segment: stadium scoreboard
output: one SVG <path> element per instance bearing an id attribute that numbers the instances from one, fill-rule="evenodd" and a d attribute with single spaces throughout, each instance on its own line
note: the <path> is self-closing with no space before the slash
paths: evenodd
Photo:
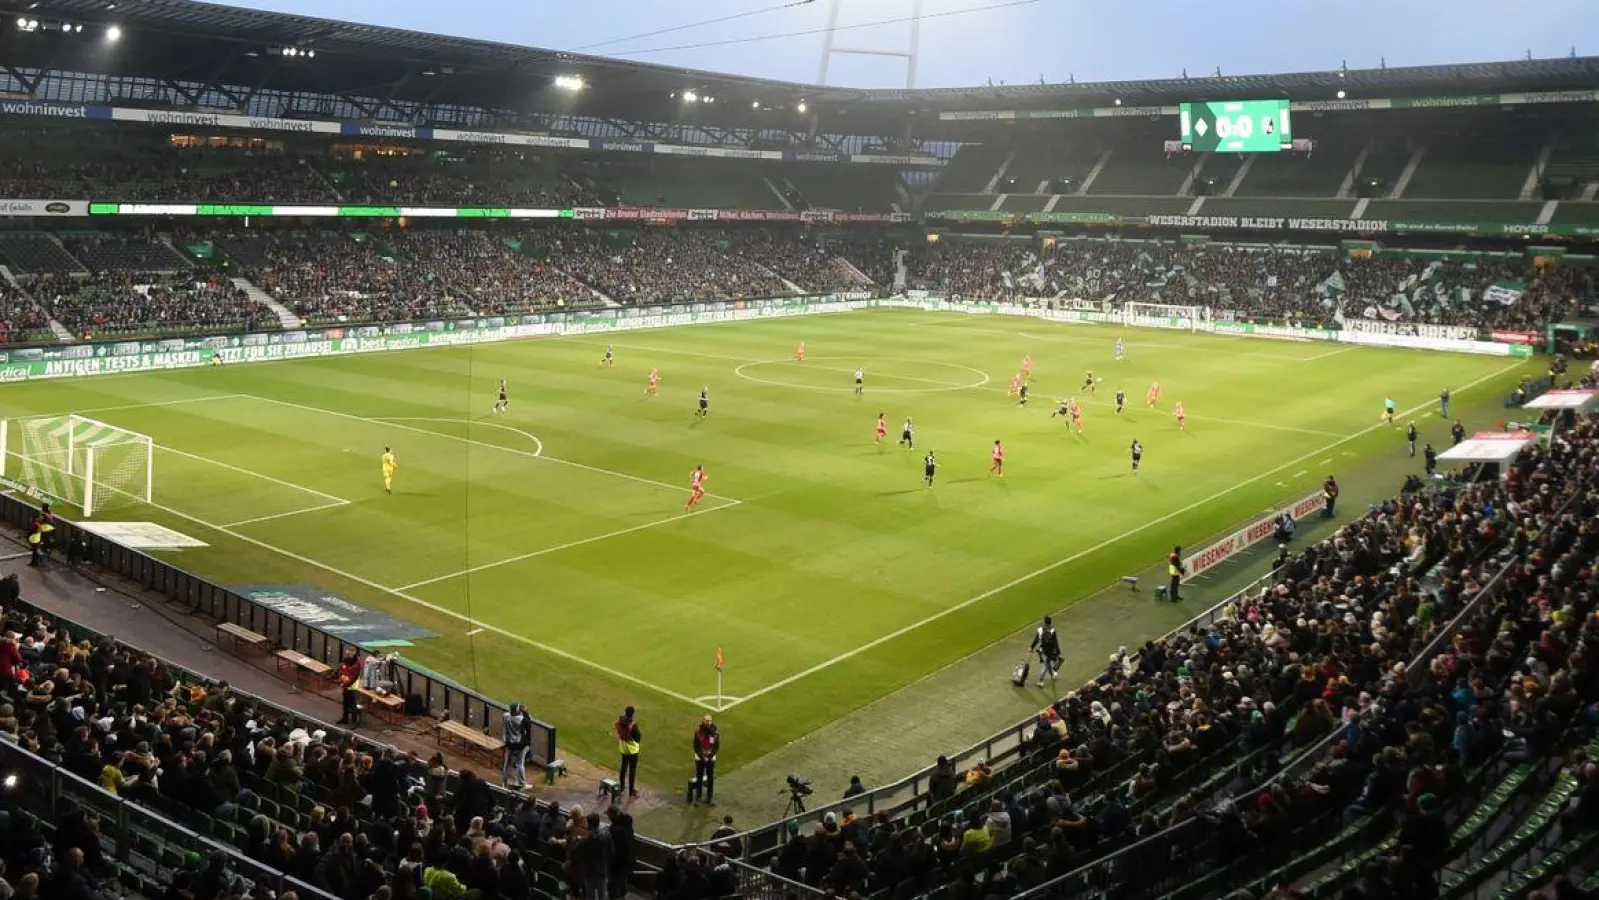
<path id="1" fill-rule="evenodd" d="M 1179 104 L 1181 149 L 1185 151 L 1258 153 L 1294 149 L 1290 115 L 1290 101 L 1283 99 L 1274 100 L 1187 102 Z"/>

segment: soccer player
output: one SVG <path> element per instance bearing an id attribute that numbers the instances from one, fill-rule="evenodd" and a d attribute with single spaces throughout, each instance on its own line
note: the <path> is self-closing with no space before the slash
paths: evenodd
<path id="1" fill-rule="evenodd" d="M 1003 465 L 1005 453 L 1001 441 L 995 439 L 991 453 L 991 465 L 988 474 L 1003 478 Z"/>
<path id="2" fill-rule="evenodd" d="M 1115 343 L 1114 354 L 1114 359 L 1117 361 L 1122 361 L 1125 357 L 1125 347 L 1123 339 L 1118 337 Z"/>
<path id="3" fill-rule="evenodd" d="M 924 459 L 924 482 L 926 487 L 931 487 L 935 478 L 937 462 L 933 451 L 929 450 Z"/>
<path id="4" fill-rule="evenodd" d="M 690 496 L 684 508 L 685 513 L 689 511 L 703 498 L 705 492 L 704 487 L 707 476 L 701 465 L 697 465 L 691 474 Z"/>
<path id="5" fill-rule="evenodd" d="M 1133 475 L 1138 474 L 1143 452 L 1143 448 L 1140 442 L 1135 438 L 1130 447 L 1131 464 Z"/>
<path id="6" fill-rule="evenodd" d="M 1182 402 L 1180 401 L 1175 404 L 1174 415 L 1179 426 L 1180 431 L 1186 431 L 1186 413 Z"/>
<path id="7" fill-rule="evenodd" d="M 1146 394 L 1147 405 L 1152 408 L 1156 407 L 1160 398 L 1161 390 L 1160 383 L 1157 381 L 1152 383 Z"/>
<path id="8" fill-rule="evenodd" d="M 1118 389 L 1115 393 L 1115 414 L 1119 416 L 1123 413 L 1125 405 L 1126 397 L 1125 391 Z"/>
<path id="9" fill-rule="evenodd" d="M 802 340 L 795 351 L 795 359 L 796 363 L 803 363 L 806 351 L 805 344 Z"/>
<path id="10" fill-rule="evenodd" d="M 1029 353 L 1022 359 L 1022 369 L 1021 376 L 1024 381 L 1030 381 L 1033 365 L 1033 361 Z"/>
<path id="11" fill-rule="evenodd" d="M 1414 422 L 1410 422 L 1407 427 L 1406 436 L 1408 455 L 1413 458 L 1416 454 L 1416 445 L 1418 433 Z"/>
<path id="12" fill-rule="evenodd" d="M 1084 384 L 1080 391 L 1091 394 L 1095 392 L 1096 379 L 1090 369 L 1086 375 Z"/>
<path id="13" fill-rule="evenodd" d="M 864 368 L 858 368 L 855 372 L 855 385 L 854 392 L 857 396 L 863 394 Z"/>
<path id="14" fill-rule="evenodd" d="M 1383 421 L 1387 424 L 1391 426 L 1395 424 L 1396 407 L 1395 402 L 1391 396 L 1385 396 L 1383 417 Z"/>
<path id="15" fill-rule="evenodd" d="M 391 448 L 385 447 L 381 460 L 381 469 L 385 493 L 392 494 L 392 481 L 397 468 L 397 464 Z"/>
<path id="16" fill-rule="evenodd" d="M 708 416 L 709 405 L 708 392 L 708 386 L 702 386 L 698 399 L 698 408 L 696 414 L 697 418 L 704 418 Z"/>
<path id="17" fill-rule="evenodd" d="M 612 345 L 607 344 L 602 360 L 602 366 L 606 367 L 610 367 L 614 366 L 614 354 Z"/>
<path id="18" fill-rule="evenodd" d="M 1013 375 L 1007 395 L 1014 396 L 1018 394 L 1022 385 L 1023 380 L 1020 373 Z"/>
<path id="19" fill-rule="evenodd" d="M 904 422 L 902 429 L 902 436 L 898 443 L 908 449 L 913 449 L 914 443 L 914 431 L 912 419 L 907 417 Z"/>
<path id="20" fill-rule="evenodd" d="M 1073 427 L 1078 434 L 1082 434 L 1084 431 L 1082 421 L 1082 408 L 1075 398 L 1069 399 L 1069 411 L 1071 418 Z"/>
<path id="21" fill-rule="evenodd" d="M 499 383 L 497 400 L 493 408 L 493 414 L 499 414 L 508 410 L 508 387 L 505 379 L 501 379 Z"/>
<path id="22" fill-rule="evenodd" d="M 1070 402 L 1065 399 L 1057 400 L 1057 410 L 1051 414 L 1051 418 L 1060 417 L 1064 420 L 1069 419 L 1070 411 Z"/>
<path id="23" fill-rule="evenodd" d="M 660 377 L 658 368 L 652 368 L 648 376 L 647 395 L 656 395 L 658 391 L 658 384 Z"/>
<path id="24" fill-rule="evenodd" d="M 1020 387 L 1018 393 L 1020 406 L 1025 407 L 1028 400 L 1029 386 L 1024 382 Z"/>
<path id="25" fill-rule="evenodd" d="M 885 414 L 880 412 L 877 418 L 875 428 L 875 437 L 874 444 L 880 445 L 886 436 L 886 419 Z"/>

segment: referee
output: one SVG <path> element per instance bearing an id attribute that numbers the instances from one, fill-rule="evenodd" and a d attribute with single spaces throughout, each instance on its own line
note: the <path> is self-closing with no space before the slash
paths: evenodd
<path id="1" fill-rule="evenodd" d="M 1062 656 L 1058 634 L 1054 627 L 1050 616 L 1045 616 L 1042 623 L 1037 629 L 1030 648 L 1038 657 L 1041 663 L 1041 669 L 1037 684 L 1041 688 L 1044 684 L 1046 677 L 1053 681 L 1059 669 Z"/>

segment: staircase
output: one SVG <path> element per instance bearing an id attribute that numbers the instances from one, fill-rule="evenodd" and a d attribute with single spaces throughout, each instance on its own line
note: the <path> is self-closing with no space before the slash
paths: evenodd
<path id="1" fill-rule="evenodd" d="M 1530 201 L 1534 199 L 1538 191 L 1544 173 L 1555 148 L 1553 143 L 1546 143 L 1542 148 L 1536 161 L 1529 170 L 1518 195 L 1518 201 Z"/>
<path id="2" fill-rule="evenodd" d="M 785 209 L 789 210 L 793 210 L 794 206 L 782 190 L 768 177 L 763 177 L 762 181 L 777 198 Z"/>
<path id="3" fill-rule="evenodd" d="M 1177 196 L 1193 196 L 1193 185 L 1200 175 L 1204 165 L 1210 154 L 1195 154 L 1195 161 L 1190 171 L 1178 189 Z"/>
<path id="4" fill-rule="evenodd" d="M 1375 138 L 1368 138 L 1344 178 L 1335 196 L 1339 199 L 1350 199 L 1354 190 L 1354 186 L 1362 171 L 1369 157 L 1375 142 Z"/>
<path id="5" fill-rule="evenodd" d="M 1078 195 L 1086 195 L 1094 182 L 1110 161 L 1114 149 L 1106 149 L 1078 186 L 1075 192 Z"/>
<path id="6" fill-rule="evenodd" d="M 985 186 L 983 193 L 993 193 L 1015 159 L 1015 151 L 1013 150 L 1008 153 L 1005 159 Z"/>
<path id="7" fill-rule="evenodd" d="M 894 254 L 895 273 L 892 288 L 897 293 L 905 292 L 908 281 L 908 269 L 907 262 L 909 251 L 902 249 L 895 249 Z"/>
<path id="8" fill-rule="evenodd" d="M 15 276 L 10 270 L 8 266 L 0 265 L 0 279 L 15 288 L 22 288 Z"/>
<path id="9" fill-rule="evenodd" d="M 863 286 L 869 286 L 875 283 L 848 259 L 842 256 L 835 256 L 833 260 L 834 264 L 847 275 L 850 279 Z"/>
<path id="10" fill-rule="evenodd" d="M 286 330 L 295 330 L 302 327 L 302 320 L 268 293 L 257 286 L 247 279 L 242 277 L 232 277 L 231 282 L 253 300 L 271 309 L 277 317 L 281 327 Z"/>
<path id="11" fill-rule="evenodd" d="M 1259 157 L 1255 155 L 1245 156 L 1243 163 L 1238 169 L 1222 196 L 1229 198 L 1234 197 L 1255 162 Z"/>
<path id="12" fill-rule="evenodd" d="M 1401 199 L 1410 182 L 1426 155 L 1427 146 L 1417 147 L 1410 157 L 1400 175 L 1396 180 L 1388 199 Z"/>

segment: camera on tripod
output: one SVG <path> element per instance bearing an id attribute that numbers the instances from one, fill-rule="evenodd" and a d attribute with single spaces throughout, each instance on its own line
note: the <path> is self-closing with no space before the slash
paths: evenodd
<path id="1" fill-rule="evenodd" d="M 805 812 L 804 798 L 813 794 L 813 789 L 810 782 L 802 779 L 792 774 L 786 777 L 786 791 L 789 797 L 785 812 L 785 816 L 792 812 Z"/>

